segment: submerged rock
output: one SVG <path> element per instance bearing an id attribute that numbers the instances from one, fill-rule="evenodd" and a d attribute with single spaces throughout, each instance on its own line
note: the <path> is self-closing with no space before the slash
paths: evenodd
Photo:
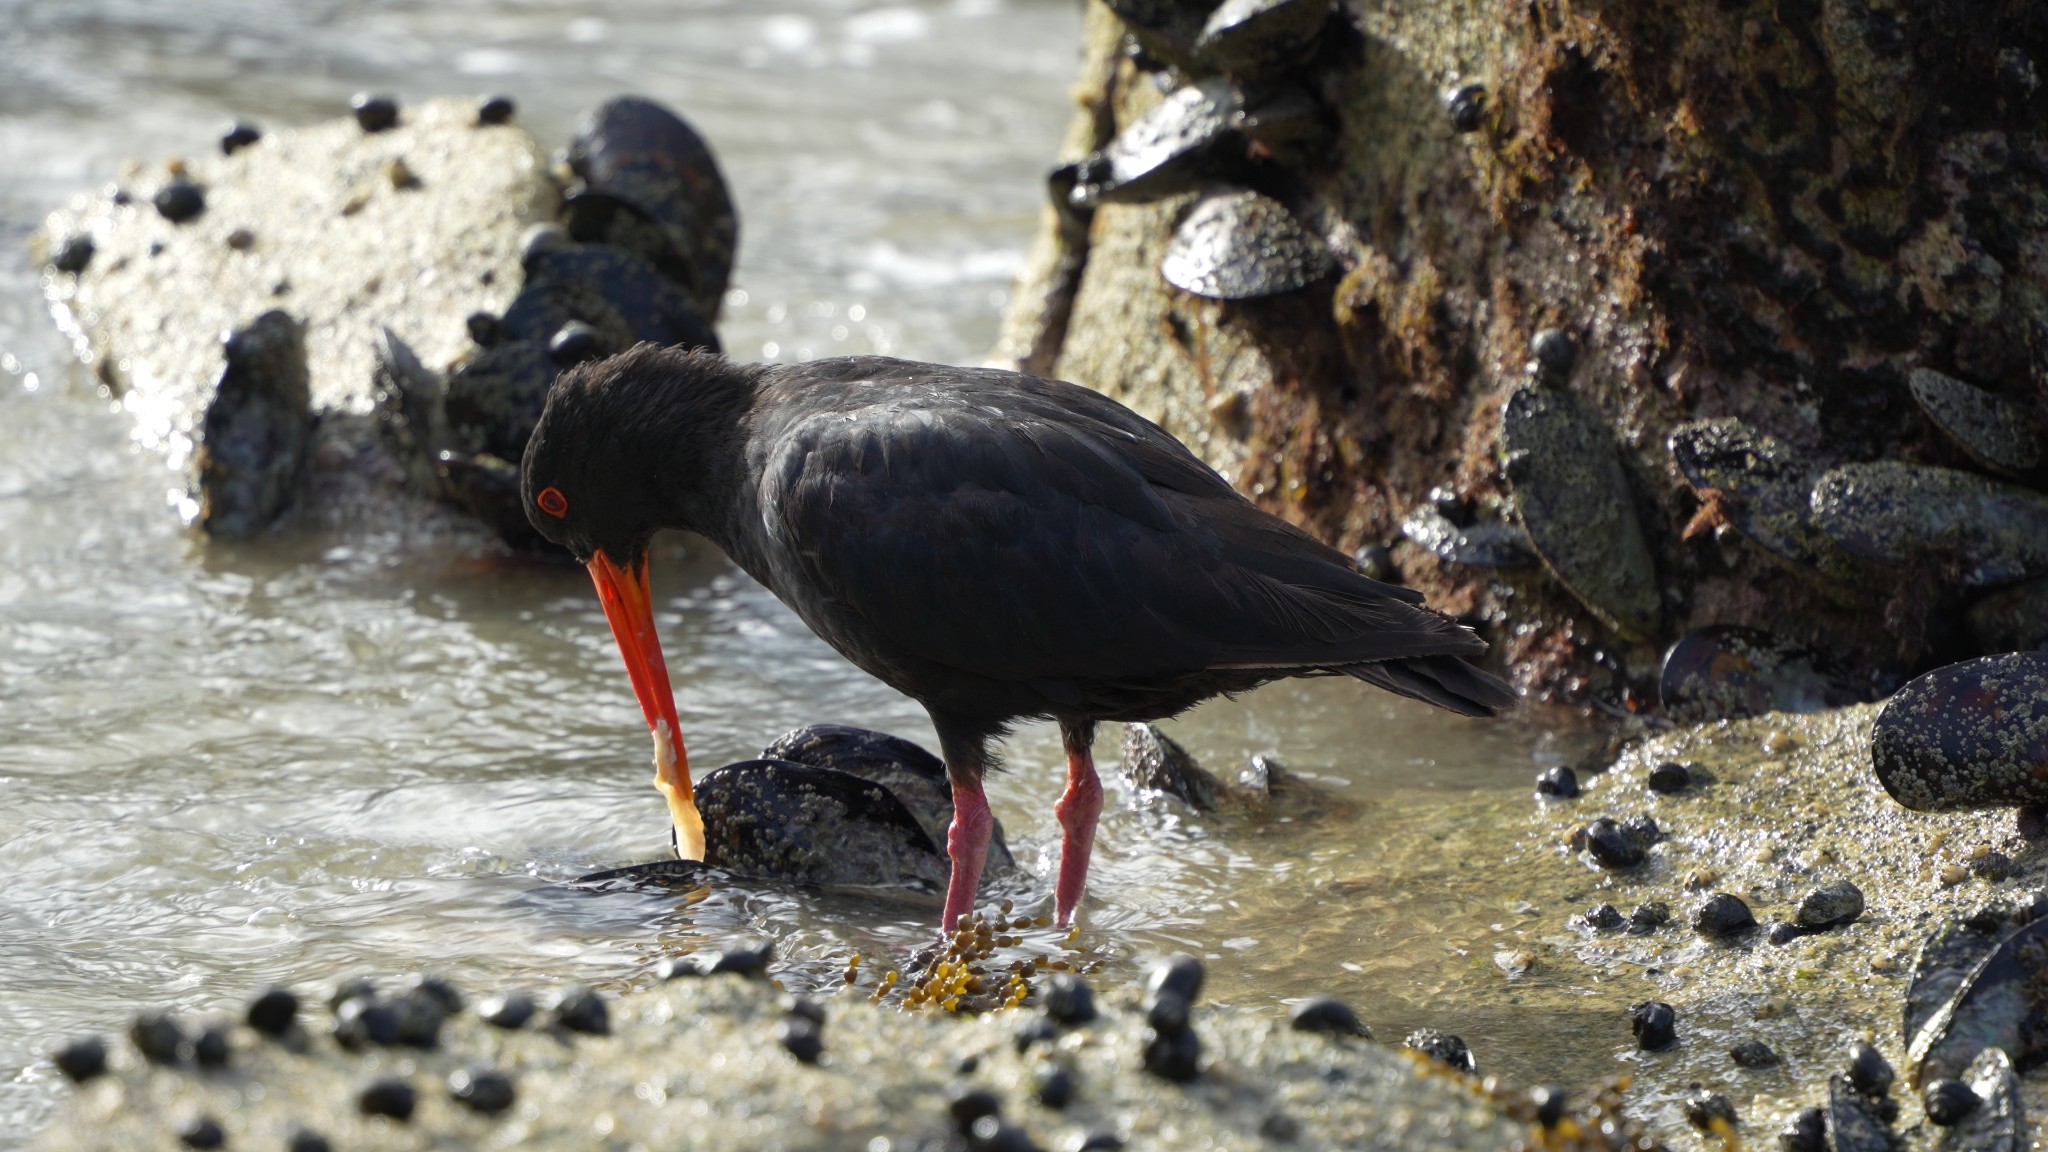
<path id="1" fill-rule="evenodd" d="M 1309 231 L 1278 201 L 1249 190 L 1229 190 L 1212 193 L 1196 203 L 1176 230 L 1159 268 L 1165 281 L 1196 295 L 1223 300 L 1241 300 L 1281 294 L 1303 288 L 1326 276 L 1334 265 L 1323 242 Z"/>
<path id="2" fill-rule="evenodd" d="M 1531 381 L 1514 388 L 1503 405 L 1500 436 L 1503 470 L 1513 491 L 1516 507 L 1534 550 L 1562 585 L 1602 619 L 1633 639 L 1654 637 L 1662 610 L 1656 574 L 1637 519 L 1631 492 L 1611 435 L 1594 413 L 1572 393 Z"/>
<path id="3" fill-rule="evenodd" d="M 1916 368 L 1908 375 L 1909 390 L 1924 412 L 1939 429 L 1981 465 L 2006 475 L 2021 475 L 2034 471 L 2042 464 L 2042 435 L 2027 409 L 2003 397 L 1926 368 Z"/>
<path id="4" fill-rule="evenodd" d="M 1830 672 L 1821 657 L 1804 646 L 1759 630 L 1735 625 L 1717 625 L 1689 632 L 1665 651 L 1658 684 L 1662 705 L 1673 720 L 1687 723 L 1761 715 L 1770 712 L 1811 712 L 1858 702 L 1854 689 Z"/>
<path id="5" fill-rule="evenodd" d="M 2048 574 L 2048 495 L 1967 472 L 1891 461 L 1843 465 L 1824 474 L 1814 487 L 1811 500 L 1815 521 L 1846 550 L 1871 561 L 1895 568 L 1927 566 L 1954 573 L 1965 586 L 1990 586 Z"/>
<path id="6" fill-rule="evenodd" d="M 1884 705 L 1873 726 L 1870 755 L 1879 781 L 1900 804 L 1921 811 L 2048 803 L 2048 780 L 2041 779 L 2041 766 L 2048 763 L 2048 652 L 2020 652 L 1975 659 L 1937 669 L 1909 682 Z"/>

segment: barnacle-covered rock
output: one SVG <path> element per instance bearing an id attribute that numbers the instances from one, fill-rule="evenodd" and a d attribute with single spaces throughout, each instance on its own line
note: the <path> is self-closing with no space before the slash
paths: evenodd
<path id="1" fill-rule="evenodd" d="M 1776 711 L 1811 712 L 1856 702 L 1857 695 L 1850 686 L 1826 670 L 1822 658 L 1804 646 L 1756 629 L 1732 625 L 1716 625 L 1686 634 L 1666 649 L 1659 679 L 1660 700 L 1671 719 L 1684 723 L 1736 718 Z"/>
<path id="2" fill-rule="evenodd" d="M 1221 300 L 1240 300 L 1280 294 L 1304 288 L 1328 274 L 1333 264 L 1325 245 L 1277 201 L 1255 192 L 1236 190 L 1213 193 L 1197 202 L 1177 229 L 1159 268 L 1163 278 L 1174 286 L 1197 295 Z"/>
<path id="3" fill-rule="evenodd" d="M 1500 436 L 1504 470 L 1532 546 L 1554 576 L 1598 616 L 1631 638 L 1647 639 L 1655 635 L 1661 610 L 1656 576 L 1613 439 L 1600 419 L 1572 393 L 1529 381 L 1511 391 L 1503 407 Z"/>
<path id="4" fill-rule="evenodd" d="M 1892 567 L 1926 565 L 1954 572 L 1966 586 L 2003 584 L 2048 573 L 2048 495 L 1958 470 L 1887 461 L 1842 465 L 1825 473 L 1814 487 L 1811 500 L 1815 521 L 1836 541 L 1855 555 Z"/>
<path id="5" fill-rule="evenodd" d="M 2021 475 L 2035 470 L 2042 464 L 2042 433 L 2026 408 L 2007 399 L 1928 368 L 1917 368 L 1908 375 L 1909 390 L 1929 419 L 1970 457 L 1991 470 L 2008 475 Z"/>
<path id="6" fill-rule="evenodd" d="M 2048 762 L 2048 652 L 2017 652 L 1966 661 L 1937 669 L 1909 682 L 1884 705 L 1873 726 L 1871 755 L 1879 781 L 1894 798 L 1910 809 L 1926 811 L 2048 803 L 2048 779 L 2041 778 Z"/>

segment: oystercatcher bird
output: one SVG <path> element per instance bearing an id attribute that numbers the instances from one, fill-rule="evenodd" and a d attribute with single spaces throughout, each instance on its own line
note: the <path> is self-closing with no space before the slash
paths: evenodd
<path id="1" fill-rule="evenodd" d="M 1099 393 L 1054 379 L 869 356 L 745 366 L 713 354 L 645 345 L 565 371 L 553 385 L 523 458 L 523 498 L 534 527 L 587 563 L 656 743 L 657 785 L 668 799 L 682 857 L 703 858 L 702 830 L 647 591 L 647 546 L 658 529 L 684 529 L 704 535 L 854 664 L 922 703 L 930 714 L 953 792 L 945 929 L 972 908 L 992 822 L 981 779 L 996 763 L 988 745 L 1026 717 L 1057 721 L 1067 758 L 1067 785 L 1054 810 L 1064 835 L 1054 905 L 1065 924 L 1082 895 L 1102 794 L 1090 752 L 1097 722 L 1162 719 L 1206 699 L 1285 677 L 1342 674 L 1466 715 L 1488 716 L 1516 699 L 1508 685 L 1464 661 L 1487 646 L 1468 629 L 1422 605 L 1421 593 L 1365 577 L 1350 558 L 1255 506 L 1165 431 Z"/>

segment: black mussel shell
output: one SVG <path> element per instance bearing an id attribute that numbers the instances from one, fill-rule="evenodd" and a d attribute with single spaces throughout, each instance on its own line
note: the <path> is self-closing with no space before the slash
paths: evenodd
<path id="1" fill-rule="evenodd" d="M 681 270 L 691 300 L 702 316 L 717 317 L 736 252 L 738 225 L 729 191 L 708 144 L 686 122 L 659 104 L 641 97 L 615 98 L 589 113 L 569 148 L 569 163 L 586 188 L 565 205 L 571 234 L 581 240 L 656 244 L 657 264 L 672 274 Z M 658 236 L 633 228 L 617 209 L 622 204 L 659 225 Z M 658 252 L 662 242 L 672 251 Z"/>
<path id="2" fill-rule="evenodd" d="M 1880 782 L 1894 798 L 1910 809 L 1926 811 L 2048 803 L 2048 781 L 2041 778 L 2042 766 L 2048 763 L 2048 652 L 2017 652 L 1965 661 L 1934 670 L 1911 681 L 1886 702 L 1872 726 L 1871 757 Z"/>
<path id="3" fill-rule="evenodd" d="M 1754 716 L 1774 711 L 1804 713 L 1856 703 L 1860 696 L 1842 679 L 1833 674 L 1819 655 L 1799 644 L 1756 629 L 1732 625 L 1715 625 L 1686 634 L 1665 651 L 1658 688 L 1665 711 L 1676 721 L 1689 723 Z"/>
<path id="4" fill-rule="evenodd" d="M 1404 536 L 1446 561 L 1467 566 L 1494 568 L 1519 568 L 1533 566 L 1537 560 L 1527 541 L 1526 533 L 1518 526 L 1498 521 L 1482 522 L 1459 526 L 1428 504 L 1418 504 L 1403 521 L 1401 529 Z"/>
<path id="5" fill-rule="evenodd" d="M 760 758 L 834 770 L 877 783 L 891 792 L 918 821 L 943 854 L 953 812 L 951 787 L 942 761 L 912 741 L 881 732 L 843 725 L 811 725 L 784 734 L 762 750 Z M 987 866 L 999 870 L 1013 866 L 999 821 L 992 831 Z"/>
<path id="6" fill-rule="evenodd" d="M 1325 244 L 1299 222 L 1287 208 L 1276 200 L 1245 189 L 1213 192 L 1195 204 L 1177 228 L 1159 267 L 1165 281 L 1195 295 L 1224 300 L 1243 300 L 1297 291 L 1327 276 L 1334 266 Z"/>
<path id="7" fill-rule="evenodd" d="M 1931 422 L 1978 463 L 2003 475 L 2023 475 L 2038 469 L 2043 461 L 2043 436 L 2026 407 L 1928 368 L 1918 368 L 1909 373 L 1909 390 Z"/>
<path id="8" fill-rule="evenodd" d="M 1965 586 L 1992 586 L 2048 574 L 2048 495 L 1964 471 L 1889 461 L 1843 465 L 1825 473 L 1812 488 L 1811 503 L 1816 523 L 1849 553 L 1894 569 L 1920 566 L 1957 573 Z"/>
<path id="9" fill-rule="evenodd" d="M 949 860 L 901 801 L 882 786 L 844 772 L 775 760 L 755 760 L 724 766 L 705 776 L 697 785 L 697 803 L 705 822 L 706 864 L 742 877 L 798 881 L 830 886 L 890 886 L 940 892 L 949 878 Z"/>
<path id="10" fill-rule="evenodd" d="M 198 524 L 212 537 L 246 539 L 268 527 L 294 500 L 314 429 L 303 328 L 285 312 L 273 309 L 228 336 L 224 344 L 225 363 L 203 417 L 197 471 Z"/>

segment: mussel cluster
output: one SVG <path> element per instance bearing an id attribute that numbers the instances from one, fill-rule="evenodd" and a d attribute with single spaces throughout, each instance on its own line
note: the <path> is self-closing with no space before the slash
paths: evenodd
<path id="1" fill-rule="evenodd" d="M 377 347 L 377 425 L 382 440 L 403 466 L 410 488 L 466 508 L 517 549 L 540 551 L 555 549 L 528 525 L 519 497 L 518 463 L 554 377 L 562 368 L 622 351 L 641 341 L 718 351 L 715 326 L 737 243 L 737 221 L 728 189 L 704 140 L 685 122 L 657 103 L 630 95 L 609 101 L 586 116 L 565 156 L 573 187 L 563 203 L 560 223 L 530 229 L 522 254 L 524 285 L 502 317 L 480 312 L 467 318 L 471 350 L 444 373 L 422 364 L 394 334 L 383 332 Z"/>
<path id="2" fill-rule="evenodd" d="M 1161 101 L 1088 157 L 1052 172 L 1049 181 L 1055 206 L 1069 221 L 1084 221 L 1100 204 L 1148 202 L 1199 189 L 1203 193 L 1182 217 L 1158 269 L 1165 281 L 1190 294 L 1220 300 L 1245 300 L 1296 291 L 1325 278 L 1334 267 L 1328 247 L 1288 206 L 1300 172 L 1329 150 L 1320 146 L 1327 133 L 1323 111 L 1301 80 L 1306 66 L 1318 55 L 1333 10 L 1329 0 L 1108 0 L 1127 28 L 1126 52 L 1170 91 Z"/>

